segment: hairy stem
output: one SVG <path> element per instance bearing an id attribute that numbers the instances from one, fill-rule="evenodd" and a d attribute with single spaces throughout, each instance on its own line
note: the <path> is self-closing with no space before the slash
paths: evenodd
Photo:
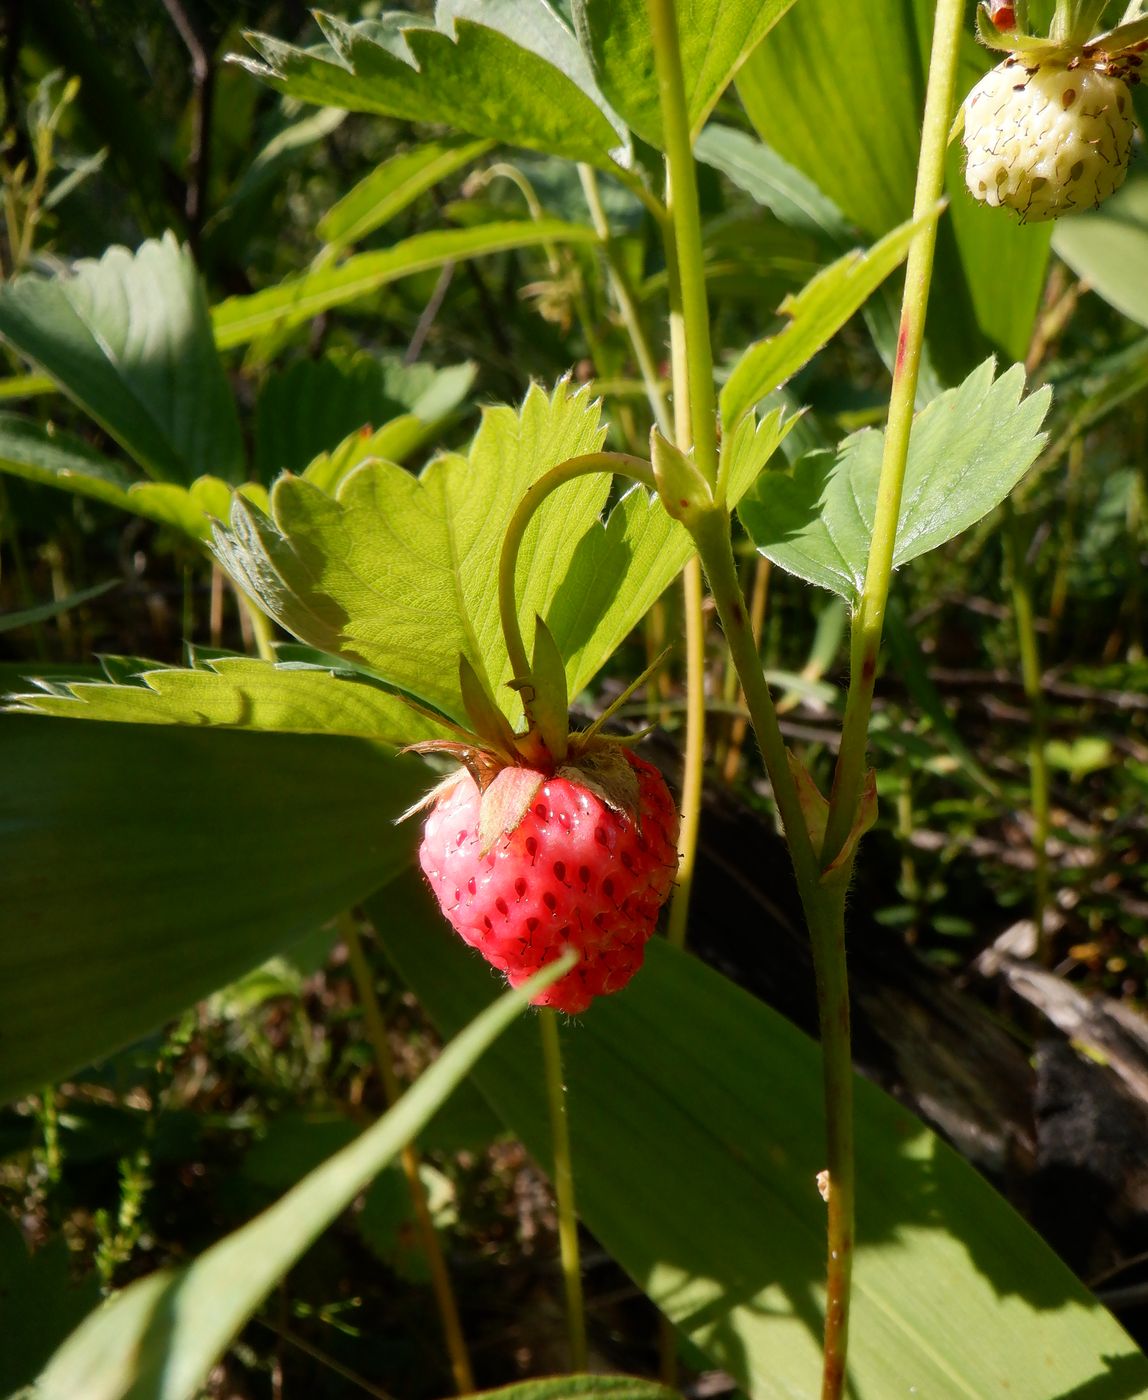
<path id="1" fill-rule="evenodd" d="M 475 1383 L 456 1301 L 439 1238 L 434 1226 L 420 1172 L 420 1160 L 416 1146 L 409 1142 L 402 1150 L 401 1163 L 411 1199 L 421 1244 L 426 1258 L 457 1393 L 463 1395 L 474 1391 Z M 355 918 L 347 912 L 339 918 L 339 928 L 345 944 L 363 1015 L 368 1040 L 371 1045 L 388 1107 L 394 1106 L 403 1091 L 396 1076 L 382 1012 L 375 990 L 375 981 L 363 948 Z"/>
<path id="2" fill-rule="evenodd" d="M 583 1373 L 587 1368 L 588 1359 L 574 1186 L 557 1014 L 549 1008 L 541 1008 L 539 1015 L 550 1118 L 553 1159 L 553 1179 L 557 1205 L 560 1253 L 567 1309 L 567 1319 L 572 1370 Z"/>

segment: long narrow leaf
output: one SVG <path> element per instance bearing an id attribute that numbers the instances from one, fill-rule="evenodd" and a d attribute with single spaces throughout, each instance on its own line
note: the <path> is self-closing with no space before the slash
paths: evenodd
<path id="1" fill-rule="evenodd" d="M 434 1064 L 380 1121 L 306 1177 L 268 1210 L 206 1251 L 195 1263 L 177 1272 L 162 1271 L 132 1285 L 85 1321 L 56 1354 L 37 1383 L 38 1400 L 119 1400 L 130 1395 L 156 1400 L 190 1400 L 205 1382 L 209 1370 L 277 1282 L 321 1233 L 425 1126 L 482 1055 L 534 996 L 571 965 L 571 954 L 485 1009 L 443 1051 Z"/>

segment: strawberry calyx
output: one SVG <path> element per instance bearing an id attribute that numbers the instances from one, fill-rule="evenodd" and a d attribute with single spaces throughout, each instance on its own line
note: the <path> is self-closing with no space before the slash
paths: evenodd
<path id="1" fill-rule="evenodd" d="M 665 659 L 665 652 L 637 677 L 586 730 L 570 732 L 565 675 L 559 650 L 541 618 L 536 620 L 534 668 L 530 679 L 515 686 L 532 690 L 531 723 L 523 734 L 515 733 L 471 663 L 460 655 L 460 689 L 471 730 L 452 725 L 458 738 L 427 740 L 407 746 L 402 752 L 448 755 L 470 774 L 480 794 L 480 847 L 484 853 L 520 826 L 540 787 L 551 778 L 560 778 L 584 788 L 612 810 L 640 824 L 640 783 L 624 748 L 644 738 L 646 730 L 631 736 L 605 735 L 601 729 Z M 399 819 L 431 806 L 458 778 L 453 772 Z"/>
<path id="2" fill-rule="evenodd" d="M 1008 55 L 1030 69 L 1048 64 L 1073 69 L 1088 67 L 1134 84 L 1140 81 L 1141 56 L 1148 48 L 1148 15 L 1142 15 L 1125 21 L 1111 30 L 1094 36 L 1092 32 L 1104 9 L 1103 0 L 1059 0 L 1048 36 L 1041 36 L 1028 32 L 1025 26 L 1027 6 L 999 4 L 999 0 L 982 0 L 976 16 L 978 38 L 986 47 Z"/>

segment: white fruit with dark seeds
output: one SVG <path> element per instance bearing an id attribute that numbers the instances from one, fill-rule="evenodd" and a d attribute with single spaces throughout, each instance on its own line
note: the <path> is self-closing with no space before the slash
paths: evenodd
<path id="1" fill-rule="evenodd" d="M 1098 205 L 1123 184 L 1131 152 L 1134 126 L 1130 93 L 1121 79 L 1082 65 L 1074 68 L 1049 63 L 1030 69 L 1011 58 L 990 71 L 972 90 L 964 103 L 964 143 L 967 154 L 965 179 L 972 197 L 989 205 L 1009 207 L 1027 221 L 1045 220 Z"/>

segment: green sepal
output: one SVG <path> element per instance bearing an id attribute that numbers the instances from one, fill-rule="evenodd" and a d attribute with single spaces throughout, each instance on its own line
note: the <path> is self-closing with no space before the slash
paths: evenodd
<path id="1" fill-rule="evenodd" d="M 655 427 L 651 432 L 651 459 L 659 496 L 668 515 L 688 527 L 713 506 L 714 502 L 711 488 L 694 462 L 666 438 Z"/>
<path id="2" fill-rule="evenodd" d="M 532 679 L 534 692 L 531 709 L 535 725 L 555 764 L 562 763 L 567 755 L 569 728 L 568 720 L 569 702 L 564 661 L 552 634 L 541 617 L 537 615 L 532 666 Z"/>
<path id="3" fill-rule="evenodd" d="M 1128 47 L 1139 43 L 1148 38 L 1148 16 L 1143 16 L 1120 24 L 1091 42 L 1090 47 L 1101 49 L 1110 54 L 1116 54 Z"/>
<path id="4" fill-rule="evenodd" d="M 673 648 L 668 646 L 624 689 L 578 738 L 584 743 L 593 739 L 640 687 L 648 681 L 669 656 Z M 652 731 L 653 726 L 630 736 L 613 736 L 618 742 L 625 743 L 643 738 Z"/>
<path id="5" fill-rule="evenodd" d="M 517 752 L 515 736 L 508 721 L 495 702 L 486 683 L 482 680 L 465 654 L 459 654 L 459 685 L 464 707 L 476 735 L 492 750 L 508 760 L 513 760 Z"/>

